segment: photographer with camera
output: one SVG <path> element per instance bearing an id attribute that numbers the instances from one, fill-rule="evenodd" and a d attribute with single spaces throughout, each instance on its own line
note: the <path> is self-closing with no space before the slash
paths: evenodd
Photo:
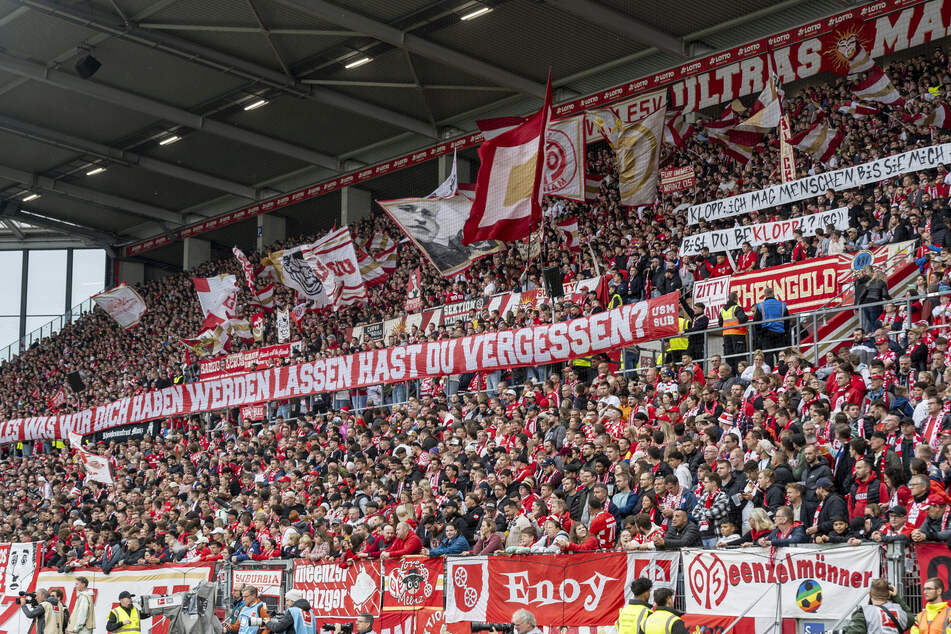
<path id="1" fill-rule="evenodd" d="M 266 623 L 267 630 L 273 634 L 281 632 L 290 632 L 296 634 L 317 634 L 317 627 L 315 617 L 311 610 L 311 606 L 300 590 L 291 589 L 285 595 L 285 601 L 286 609 L 284 613 L 276 615 Z"/>
<path id="2" fill-rule="evenodd" d="M 357 618 L 354 624 L 342 624 L 338 623 L 334 625 L 323 625 L 322 631 L 332 631 L 336 634 L 352 634 L 355 628 L 357 634 L 375 634 L 373 627 L 374 619 L 372 615 L 365 613 L 361 613 Z"/>
<path id="3" fill-rule="evenodd" d="M 30 628 L 32 632 L 34 625 L 36 634 L 61 634 L 63 630 L 62 610 L 55 596 L 51 595 L 48 590 L 40 588 L 34 593 L 28 593 L 20 592 L 17 602 L 21 607 L 22 612 L 29 618 L 34 621 Z"/>
<path id="4" fill-rule="evenodd" d="M 132 599 L 135 595 L 127 591 L 122 591 L 119 595 L 119 605 L 112 609 L 109 613 L 105 629 L 109 632 L 115 632 L 121 634 L 141 634 L 141 620 L 151 615 L 132 604 Z"/>
<path id="5" fill-rule="evenodd" d="M 264 603 L 259 597 L 257 588 L 246 584 L 241 593 L 243 605 L 238 612 L 236 621 L 228 626 L 228 631 L 239 634 L 258 634 L 263 627 L 265 622 L 270 616 Z"/>
<path id="6" fill-rule="evenodd" d="M 512 614 L 512 624 L 507 627 L 497 624 L 491 624 L 490 634 L 500 634 L 503 632 L 511 633 L 513 630 L 519 634 L 542 634 L 541 630 L 537 627 L 534 615 L 529 611 L 525 609 L 520 609 Z M 471 631 L 475 632 L 477 628 L 473 627 Z"/>
<path id="7" fill-rule="evenodd" d="M 886 579 L 880 578 L 872 581 L 869 594 L 869 603 L 855 609 L 848 627 L 844 630 L 844 634 L 869 633 L 881 633 L 889 631 L 905 632 L 914 621 L 914 616 L 894 586 L 890 585 Z"/>

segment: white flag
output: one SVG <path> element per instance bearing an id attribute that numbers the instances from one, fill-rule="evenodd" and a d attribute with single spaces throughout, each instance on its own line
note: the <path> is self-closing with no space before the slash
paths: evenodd
<path id="1" fill-rule="evenodd" d="M 84 450 L 80 450 L 80 456 L 87 475 L 88 480 L 99 482 L 108 485 L 112 485 L 113 481 L 109 464 L 106 458 L 88 452 Z"/>
<path id="2" fill-rule="evenodd" d="M 138 324 L 142 316 L 148 310 L 145 302 L 135 289 L 123 283 L 110 290 L 92 296 L 92 300 L 115 320 L 122 328 L 127 329 L 131 328 Z"/>
<path id="3" fill-rule="evenodd" d="M 549 122 L 546 132 L 546 141 L 543 178 L 543 193 L 583 202 L 584 200 L 584 125 L 585 115 L 582 114 L 562 120 Z"/>
<path id="4" fill-rule="evenodd" d="M 622 204 L 628 206 L 650 205 L 656 201 L 659 169 L 660 149 L 663 139 L 666 108 L 663 107 L 639 121 L 624 126 L 618 137 L 616 151 L 619 174 L 619 189 Z"/>
<path id="5" fill-rule="evenodd" d="M 202 325 L 202 330 L 212 329 L 216 326 L 222 324 L 232 318 L 236 317 L 236 308 L 238 288 L 236 276 L 222 274 L 211 278 L 193 278 L 193 283 L 196 289 L 205 320 Z"/>
<path id="6" fill-rule="evenodd" d="M 447 179 L 438 186 L 427 198 L 448 198 L 456 195 L 458 187 L 456 153 L 454 150 L 451 172 Z M 375 247 L 371 244 L 371 248 L 380 248 Z"/>
<path id="7" fill-rule="evenodd" d="M 279 343 L 284 343 L 290 339 L 290 320 L 289 311 L 285 310 L 281 310 L 276 313 L 277 334 Z"/>

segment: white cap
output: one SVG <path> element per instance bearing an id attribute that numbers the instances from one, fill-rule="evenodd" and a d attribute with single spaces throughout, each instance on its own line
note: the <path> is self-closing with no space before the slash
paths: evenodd
<path id="1" fill-rule="evenodd" d="M 290 589 L 285 595 L 286 602 L 288 605 L 293 603 L 304 598 L 304 594 L 300 590 L 294 589 Z"/>

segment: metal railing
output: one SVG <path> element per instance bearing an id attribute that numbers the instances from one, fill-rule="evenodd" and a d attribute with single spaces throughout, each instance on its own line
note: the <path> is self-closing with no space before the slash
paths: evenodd
<path id="1" fill-rule="evenodd" d="M 821 365 L 821 348 L 852 341 L 851 337 L 817 339 L 819 330 L 835 317 L 843 313 L 852 313 L 860 318 L 859 324 L 853 327 L 862 327 L 861 311 L 866 308 L 882 307 L 898 303 L 904 304 L 906 319 L 911 320 L 912 304 L 927 299 L 937 300 L 943 295 L 951 295 L 951 290 L 933 293 L 903 297 L 858 305 L 832 307 L 794 314 L 778 320 L 750 320 L 742 325 L 748 331 L 744 337 L 744 351 L 734 354 L 705 354 L 693 361 L 702 364 L 716 357 L 725 360 L 734 359 L 751 363 L 754 353 L 759 352 L 769 355 L 797 348 L 809 347 L 809 357 L 814 366 Z M 634 372 L 671 361 L 679 364 L 681 350 L 666 352 L 671 339 L 702 335 L 703 341 L 702 350 L 709 353 L 711 342 L 722 340 L 723 332 L 731 327 L 715 326 L 699 332 L 687 332 L 662 339 L 662 351 L 649 357 L 649 364 L 640 363 L 640 367 L 623 369 L 625 373 Z M 785 327 L 786 342 L 778 347 L 761 347 L 756 345 L 758 340 L 756 331 L 759 325 L 781 321 Z M 663 354 L 677 355 L 676 358 L 664 359 Z M 904 327 L 898 332 L 903 333 L 908 329 Z M 639 353 L 643 356 L 644 350 L 640 349 Z M 866 329 L 867 335 L 872 333 Z"/>
<path id="2" fill-rule="evenodd" d="M 26 334 L 0 350 L 0 362 L 9 361 L 35 343 L 45 338 L 56 334 L 67 324 L 71 323 L 84 314 L 93 310 L 95 306 L 94 301 L 90 298 L 72 308 L 62 315 L 55 317 L 47 323 Z"/>

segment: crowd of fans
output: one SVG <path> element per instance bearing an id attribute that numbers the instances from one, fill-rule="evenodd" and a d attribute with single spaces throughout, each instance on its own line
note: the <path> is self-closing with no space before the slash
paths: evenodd
<path id="1" fill-rule="evenodd" d="M 697 190 L 665 195 L 656 207 L 630 210 L 619 205 L 613 156 L 607 148 L 592 146 L 586 171 L 604 175 L 597 200 L 581 203 L 549 199 L 540 255 L 528 257 L 514 245 L 481 261 L 457 280 L 443 279 L 433 267 L 423 266 L 424 305 L 539 287 L 542 267 L 560 264 L 566 280 L 611 274 L 611 292 L 626 302 L 680 289 L 691 309 L 690 286 L 724 267 L 724 257 L 677 258 L 678 241 L 689 233 L 848 206 L 851 229 L 758 248 L 757 257 L 733 257 L 741 271 L 915 238 L 920 276 L 909 315 L 905 301 L 868 313 L 851 341 L 814 365 L 794 350 L 725 361 L 692 346 L 682 356 L 668 355 L 663 366 L 620 372 L 609 363 L 516 369 L 493 378 L 421 382 L 360 393 L 345 392 L 282 403 L 268 422 L 240 421 L 237 412 L 163 421 L 160 436 L 91 446 L 113 465 L 114 488 L 88 481 L 70 449 L 24 444 L 8 447 L 0 468 L 4 511 L 0 541 L 43 541 L 46 563 L 64 570 L 167 562 L 289 558 L 343 561 L 418 553 L 567 552 L 602 549 L 638 550 L 836 542 L 945 540 L 950 536 L 947 484 L 951 483 L 951 373 L 945 332 L 947 299 L 928 295 L 948 288 L 951 224 L 946 224 L 950 177 L 942 168 L 716 223 L 687 228 L 683 210 L 687 203 L 761 188 L 777 182 L 778 151 L 770 135 L 750 162 L 741 166 L 700 133 L 667 157 L 670 164 L 696 167 Z M 0 367 L 2 419 L 47 413 L 49 396 L 78 368 L 87 386 L 58 410 L 68 411 L 197 377 L 180 339 L 196 334 L 202 315 L 189 277 L 241 272 L 232 258 L 140 286 L 150 310 L 136 328 L 124 332 L 98 309 Z M 918 128 L 910 120 L 951 83 L 943 51 L 934 52 L 885 67 L 909 103 L 861 120 L 837 112 L 836 105 L 851 100 L 846 78 L 800 90 L 785 103 L 796 130 L 806 126 L 820 111 L 848 132 L 848 138 L 828 166 L 798 154 L 800 176 L 946 140 L 947 132 Z M 385 342 L 345 340 L 346 327 L 400 315 L 410 274 L 422 261 L 416 249 L 402 248 L 396 272 L 370 292 L 370 302 L 331 314 L 310 313 L 297 332 L 307 359 L 353 352 Z M 500 315 L 482 311 L 456 323 L 396 334 L 387 345 L 459 335 L 551 319 L 543 310 Z M 350 227 L 358 244 L 379 233 L 402 239 L 388 218 L 378 215 Z M 549 220 L 576 215 L 586 248 L 571 252 Z M 594 293 L 579 305 L 556 304 L 555 319 L 604 309 Z M 276 302 L 291 308 L 290 290 L 281 288 Z M 890 299 L 872 275 L 866 287 Z M 250 295 L 241 291 L 241 310 L 250 311 Z M 314 240 L 306 235 L 271 248 Z"/>

